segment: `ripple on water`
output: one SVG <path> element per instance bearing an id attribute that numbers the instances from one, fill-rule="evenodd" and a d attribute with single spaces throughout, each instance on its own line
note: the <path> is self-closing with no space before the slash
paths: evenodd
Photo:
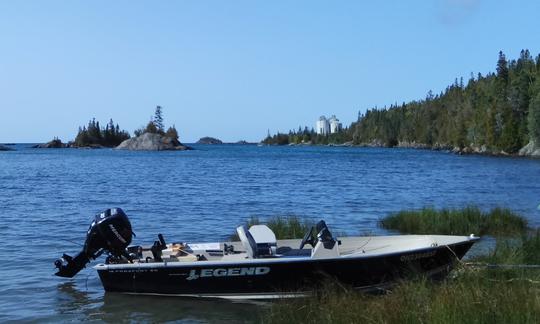
<path id="1" fill-rule="evenodd" d="M 378 220 L 389 212 L 431 205 L 437 207 L 457 207 L 472 203 L 484 208 L 507 206 L 525 215 L 533 225 L 539 226 L 540 161 L 533 160 L 459 156 L 430 151 L 311 147 L 263 147 L 230 145 L 209 147 L 187 152 L 122 152 L 110 150 L 37 150 L 21 148 L 9 154 L 0 154 L 0 256 L 4 262 L 0 270 L 0 320 L 55 321 L 62 319 L 68 321 L 90 320 L 101 321 L 150 321 L 221 322 L 256 321 L 260 305 L 198 300 L 105 294 L 95 271 L 88 267 L 73 279 L 67 280 L 55 277 L 52 262 L 64 252 L 71 254 L 78 253 L 93 215 L 109 207 L 123 207 L 129 216 L 137 235 L 135 243 L 152 243 L 160 232 L 170 241 L 215 241 L 227 238 L 238 224 L 253 216 L 264 219 L 273 215 L 296 215 L 314 220 L 324 218 L 334 232 L 346 234 L 382 234 L 386 232 L 377 227 Z"/>

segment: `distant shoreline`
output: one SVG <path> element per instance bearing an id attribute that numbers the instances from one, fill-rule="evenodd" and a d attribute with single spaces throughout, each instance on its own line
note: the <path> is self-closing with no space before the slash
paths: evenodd
<path id="1" fill-rule="evenodd" d="M 371 143 L 354 144 L 350 143 L 336 144 L 321 144 L 301 143 L 297 144 L 293 143 L 283 145 L 275 144 L 267 144 L 252 142 L 243 143 L 231 142 L 226 142 L 219 144 L 204 144 L 196 143 L 185 143 L 185 145 L 194 146 L 239 146 L 282 147 L 337 147 L 360 148 L 398 149 L 405 149 L 431 151 L 437 151 L 443 153 L 450 153 L 456 155 L 472 155 L 492 157 L 523 158 L 538 159 L 539 156 L 520 154 L 515 153 L 511 154 L 504 152 L 484 150 L 477 148 L 466 147 L 461 149 L 456 147 L 446 146 L 430 146 L 422 144 L 410 145 L 412 144 L 403 144 L 390 147 L 382 145 Z M 58 149 L 99 150 L 104 149 L 114 149 L 113 147 L 97 146 L 86 146 L 80 147 L 72 146 L 58 147 Z M 13 151 L 17 151 L 13 147 L 21 145 L 31 148 L 35 148 L 40 143 L 0 143 L 0 145 L 11 147 Z"/>

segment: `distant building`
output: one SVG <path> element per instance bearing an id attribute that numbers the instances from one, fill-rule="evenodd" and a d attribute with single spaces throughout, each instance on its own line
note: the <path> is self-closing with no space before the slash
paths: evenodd
<path id="1" fill-rule="evenodd" d="M 335 115 L 332 115 L 328 120 L 325 116 L 321 116 L 317 122 L 316 123 L 316 133 L 320 135 L 326 135 L 336 133 L 338 132 L 342 129 L 342 125 L 336 117 Z"/>
<path id="2" fill-rule="evenodd" d="M 338 132 L 342 129 L 342 125 L 336 117 L 335 115 L 332 115 L 328 121 L 330 126 L 330 133 L 332 134 Z"/>
<path id="3" fill-rule="evenodd" d="M 317 134 L 321 135 L 325 135 L 329 134 L 330 130 L 330 126 L 328 121 L 325 116 L 321 116 L 317 122 L 316 123 L 316 130 Z"/>

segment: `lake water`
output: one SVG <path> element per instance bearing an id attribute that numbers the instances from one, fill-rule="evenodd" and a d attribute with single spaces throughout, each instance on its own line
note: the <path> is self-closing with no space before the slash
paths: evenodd
<path id="1" fill-rule="evenodd" d="M 0 256 L 3 264 L 0 270 L 0 320 L 53 321 L 61 320 L 132 321 L 239 322 L 256 320 L 259 312 L 268 305 L 196 300 L 170 297 L 146 297 L 104 293 L 97 275 L 90 266 L 72 279 L 56 278 L 53 261 L 64 253 L 73 254 L 79 251 L 89 225 L 94 215 L 110 207 L 122 207 L 129 216 L 136 234 L 134 244 L 151 244 L 161 232 L 168 241 L 224 241 L 237 226 L 253 215 L 262 219 L 275 215 L 295 215 L 316 220 L 325 218 L 331 230 L 346 234 L 386 233 L 377 227 L 378 220 L 389 212 L 429 205 L 437 207 L 460 207 L 471 203 L 487 209 L 497 206 L 509 207 L 525 215 L 534 226 L 540 225 L 540 160 L 455 155 L 421 150 L 326 147 L 264 147 L 235 145 L 195 146 L 196 150 L 183 152 L 131 152 L 110 150 L 32 149 L 27 145 L 16 145 L 17 152 L 0 152 Z"/>

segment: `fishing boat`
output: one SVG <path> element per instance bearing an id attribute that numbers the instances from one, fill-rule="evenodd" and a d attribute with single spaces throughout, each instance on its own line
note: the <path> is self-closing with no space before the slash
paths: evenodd
<path id="1" fill-rule="evenodd" d="M 105 291 L 136 294 L 174 295 L 178 296 L 237 299 L 266 299 L 304 296 L 310 294 L 326 280 L 335 280 L 359 290 L 368 291 L 384 289 L 402 280 L 419 275 L 434 279 L 444 278 L 479 238 L 474 236 L 414 235 L 333 237 L 325 222 L 321 221 L 308 231 L 302 239 L 277 240 L 271 229 L 265 225 L 241 226 L 237 227 L 238 241 L 193 243 L 179 241 L 168 244 L 162 235 L 150 246 L 131 245 L 133 234 L 130 221 L 121 208 L 113 208 L 96 215 L 88 230 L 83 250 L 74 257 L 65 254 L 55 262 L 58 277 L 73 277 L 91 261 L 104 253 L 108 255 L 104 263 L 95 265 Z"/>

